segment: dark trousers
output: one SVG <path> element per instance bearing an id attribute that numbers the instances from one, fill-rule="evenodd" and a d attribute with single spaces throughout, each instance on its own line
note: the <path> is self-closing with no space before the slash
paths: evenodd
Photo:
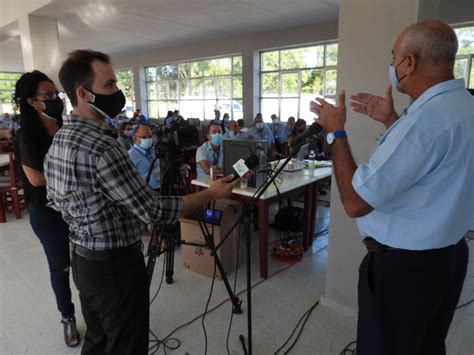
<path id="1" fill-rule="evenodd" d="M 83 316 L 87 326 L 84 342 L 82 349 L 82 354 L 110 354 L 117 355 L 124 354 L 139 355 L 148 353 L 149 309 L 149 293 L 147 285 L 146 271 L 143 254 L 135 249 L 129 253 L 113 254 L 106 257 L 102 260 L 80 256 L 75 252 L 73 246 L 72 259 L 73 277 L 79 292 Z"/>
<path id="2" fill-rule="evenodd" d="M 459 299 L 466 274 L 468 259 L 468 248 L 464 237 L 458 244 L 446 248 L 421 251 L 393 251 L 369 252 L 362 261 L 359 271 L 358 297 L 359 309 L 357 336 L 357 355 L 446 355 L 445 341 L 454 312 Z"/>
<path id="3" fill-rule="evenodd" d="M 67 225 L 63 220 L 60 213 L 48 207 L 38 208 L 30 205 L 29 212 L 30 223 L 34 232 L 40 241 L 46 254 L 49 267 L 51 283 L 55 295 L 57 306 L 63 318 L 68 318 L 74 315 L 74 306 L 71 300 L 71 293 L 69 275 L 70 263 L 69 236 L 69 230 Z"/>

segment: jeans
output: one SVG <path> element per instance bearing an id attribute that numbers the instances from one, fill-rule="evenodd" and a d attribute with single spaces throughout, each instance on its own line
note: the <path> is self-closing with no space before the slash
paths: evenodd
<path id="1" fill-rule="evenodd" d="M 63 318 L 68 318 L 73 316 L 75 312 L 74 305 L 71 300 L 71 293 L 69 277 L 70 261 L 69 241 L 68 237 L 69 233 L 68 225 L 63 220 L 60 213 L 50 208 L 46 207 L 38 208 L 30 205 L 29 212 L 30 223 L 34 232 L 39 239 L 43 247 L 47 257 L 49 267 L 51 283 L 56 299 L 57 307 Z"/>

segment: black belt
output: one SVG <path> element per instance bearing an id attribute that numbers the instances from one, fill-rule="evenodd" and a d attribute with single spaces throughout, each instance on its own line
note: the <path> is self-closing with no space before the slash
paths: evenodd
<path id="1" fill-rule="evenodd" d="M 73 253 L 82 257 L 89 260 L 101 261 L 108 260 L 119 257 L 132 255 L 138 253 L 142 253 L 142 245 L 141 240 L 132 245 L 125 247 L 103 250 L 97 250 L 89 249 L 74 243 L 71 243 L 71 249 Z"/>
<path id="2" fill-rule="evenodd" d="M 366 247 L 368 252 L 372 252 L 393 251 L 402 251 L 407 249 L 394 248 L 383 244 L 370 237 L 366 237 L 363 239 L 363 243 Z"/>

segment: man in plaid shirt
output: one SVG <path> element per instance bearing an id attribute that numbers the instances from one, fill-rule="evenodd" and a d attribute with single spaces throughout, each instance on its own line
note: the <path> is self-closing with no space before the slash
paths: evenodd
<path id="1" fill-rule="evenodd" d="M 114 117 L 120 112 L 125 104 L 124 96 L 117 86 L 117 81 L 108 55 L 90 50 L 76 50 L 70 54 L 60 70 L 59 78 L 73 106 L 73 113 L 54 139 L 44 163 L 47 183 L 47 196 L 52 206 L 61 212 L 70 229 L 73 277 L 79 292 L 83 315 L 87 325 L 87 330 L 82 350 L 83 354 L 148 354 L 149 296 L 141 239 L 144 223 L 175 223 L 180 215 L 211 200 L 229 197 L 237 181 L 231 182 L 232 175 L 217 181 L 207 190 L 193 195 L 182 196 L 158 197 L 138 174 L 125 151 L 114 139 L 105 134 L 105 117 Z"/>

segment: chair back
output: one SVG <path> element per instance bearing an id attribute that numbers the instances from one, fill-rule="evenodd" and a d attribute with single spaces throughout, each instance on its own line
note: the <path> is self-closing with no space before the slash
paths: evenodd
<path id="1" fill-rule="evenodd" d="M 11 188 L 15 188 L 18 189 L 22 188 L 21 177 L 18 164 L 16 162 L 14 154 L 11 152 L 5 154 L 1 154 L 2 157 L 8 156 L 8 175 L 10 179 Z M 5 159 L 0 159 L 0 160 L 4 160 Z"/>

